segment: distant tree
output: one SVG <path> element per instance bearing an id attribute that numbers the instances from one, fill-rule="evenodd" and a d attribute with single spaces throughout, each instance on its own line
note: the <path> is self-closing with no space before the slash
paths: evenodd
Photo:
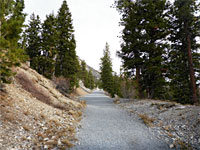
<path id="1" fill-rule="evenodd" d="M 27 46 L 26 51 L 30 59 L 30 67 L 34 69 L 40 73 L 39 58 L 40 57 L 42 52 L 41 43 L 41 22 L 39 16 L 35 16 L 35 14 L 32 14 L 30 18 L 29 24 L 27 30 L 26 29 L 27 39 Z"/>
<path id="2" fill-rule="evenodd" d="M 113 93 L 121 97 L 122 97 L 121 88 L 120 90 L 121 84 L 121 78 L 115 73 L 113 77 Z"/>
<path id="3" fill-rule="evenodd" d="M 23 13 L 24 5 L 24 1 L 22 0 L 15 0 L 17 1 L 11 0 L 1 0 L 0 3 L 0 83 L 5 82 L 7 83 L 10 82 L 9 77 L 14 74 L 11 70 L 11 66 L 15 66 L 20 64 L 20 61 L 24 60 L 26 58 L 23 50 L 19 48 L 18 44 L 22 30 L 25 18 L 25 14 Z"/>
<path id="4" fill-rule="evenodd" d="M 94 89 L 95 85 L 94 77 L 91 71 L 92 70 L 89 70 L 88 77 L 88 88 L 93 89 Z"/>
<path id="5" fill-rule="evenodd" d="M 199 37 L 200 33 L 200 25 L 199 23 L 200 19 L 199 12 L 199 8 L 197 0 L 175 0 L 175 1 L 171 10 L 172 17 L 171 20 L 171 34 L 170 39 L 171 43 L 171 49 L 169 53 L 170 65 L 169 77 L 171 81 L 170 80 L 170 85 L 172 93 L 173 100 L 183 103 L 198 103 L 197 92 L 197 79 L 199 82 L 200 66 L 200 61 L 199 63 L 200 54 L 198 50 L 199 49 L 199 45 L 197 41 L 197 37 Z"/>
<path id="6" fill-rule="evenodd" d="M 80 74 L 80 78 L 83 82 L 86 88 L 87 86 L 88 82 L 87 84 L 88 80 L 87 82 L 88 73 L 86 69 L 86 64 L 84 60 L 82 60 L 81 63 L 81 69 Z"/>
<path id="7" fill-rule="evenodd" d="M 112 72 L 113 74 L 112 68 L 112 64 L 110 56 L 109 46 L 107 42 L 105 48 L 103 52 L 103 57 L 101 59 L 100 69 L 101 73 L 100 71 L 101 76 L 102 88 L 113 96 L 114 96 L 113 85 L 113 77 Z"/>
<path id="8" fill-rule="evenodd" d="M 70 90 L 73 90 L 75 86 L 78 86 L 78 78 L 79 62 L 76 53 L 75 48 L 76 50 L 76 44 L 74 35 L 74 31 L 72 23 L 71 13 L 70 12 L 66 1 L 64 0 L 62 5 L 58 12 L 57 21 L 58 40 L 58 44 L 57 48 L 58 54 L 56 60 L 56 64 L 55 75 L 58 76 L 62 76 L 68 79 L 70 83 Z"/>

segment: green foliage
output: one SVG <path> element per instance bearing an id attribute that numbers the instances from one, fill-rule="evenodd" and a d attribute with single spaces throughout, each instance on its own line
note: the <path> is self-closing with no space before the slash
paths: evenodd
<path id="1" fill-rule="evenodd" d="M 175 0 L 174 4 L 171 9 L 171 13 L 173 18 L 171 20 L 171 33 L 170 40 L 172 44 L 171 43 L 171 48 L 169 52 L 169 57 L 170 61 L 169 66 L 169 74 L 171 91 L 172 95 L 172 99 L 181 103 L 192 103 L 192 91 L 190 73 L 190 69 L 191 67 L 189 63 L 188 54 L 187 49 L 188 45 L 186 37 L 189 32 L 190 34 L 191 46 L 191 50 L 193 62 L 193 66 L 195 71 L 196 77 L 196 83 L 200 81 L 198 76 L 200 72 L 200 61 L 199 63 L 200 53 L 196 50 L 199 48 L 199 44 L 198 44 L 196 39 L 199 35 L 200 31 L 200 27 L 199 20 L 200 22 L 199 14 L 197 17 L 195 13 L 199 12 L 199 7 L 198 9 L 197 1 L 191 0 Z M 186 23 L 188 24 L 188 28 L 186 28 Z"/>
<path id="2" fill-rule="evenodd" d="M 119 0 L 115 3 L 117 8 L 122 15 L 122 19 L 121 25 L 124 26 L 122 37 L 123 41 L 121 45 L 121 51 L 118 52 L 118 54 L 123 60 L 123 65 L 125 69 L 131 76 L 135 75 L 139 85 L 143 90 L 148 92 L 148 98 L 163 98 L 163 95 L 165 83 L 164 75 L 162 71 L 164 67 L 164 59 L 165 49 L 167 46 L 165 39 L 167 35 L 167 30 L 168 26 L 167 21 L 167 5 L 165 0 L 156 1 L 154 0 L 136 0 L 136 2 Z"/>
<path id="3" fill-rule="evenodd" d="M 113 93 L 119 96 L 120 97 L 122 97 L 121 87 L 120 89 L 121 85 L 121 78 L 118 76 L 117 76 L 116 72 L 113 77 Z"/>
<path id="4" fill-rule="evenodd" d="M 38 15 L 36 17 L 35 14 L 32 14 L 30 18 L 30 20 L 28 28 L 26 31 L 27 42 L 27 46 L 26 51 L 29 56 L 30 60 L 30 64 L 31 68 L 35 69 L 37 72 L 39 67 L 38 64 L 38 58 L 41 54 L 41 23 L 40 19 Z"/>
<path id="5" fill-rule="evenodd" d="M 46 16 L 46 19 L 42 25 L 42 41 L 41 45 L 43 54 L 42 54 L 40 62 L 42 63 L 39 65 L 42 70 L 38 72 L 40 72 L 46 77 L 51 79 L 54 74 L 55 70 L 55 63 L 57 52 L 56 46 L 57 48 L 58 34 L 56 29 L 57 27 L 57 20 L 53 14 L 48 15 L 50 16 Z"/>
<path id="6" fill-rule="evenodd" d="M 91 71 L 89 69 L 89 73 L 86 68 L 86 64 L 85 61 L 81 61 L 81 65 L 80 78 L 83 82 L 85 87 L 92 89 L 96 88 L 95 87 L 95 85 L 94 76 L 93 76 Z"/>
<path id="7" fill-rule="evenodd" d="M 22 0 L 15 0 L 17 1 L 11 0 L 2 0 L 4 1 L 0 1 L 0 83 L 5 82 L 3 83 L 8 83 L 10 82 L 9 77 L 13 75 L 14 74 L 11 69 L 12 66 L 19 66 L 21 61 L 24 61 L 26 58 L 25 54 L 24 56 L 24 51 L 18 47 L 18 41 L 20 40 L 20 36 L 25 18 L 25 14 L 23 13 L 24 5 L 24 1 Z"/>
<path id="8" fill-rule="evenodd" d="M 101 63 L 100 67 L 101 73 L 100 72 L 101 76 L 101 79 L 102 85 L 101 85 L 104 90 L 111 94 L 112 98 L 113 97 L 115 93 L 114 94 L 113 83 L 113 77 L 112 72 L 113 74 L 112 68 L 112 64 L 110 56 L 109 46 L 107 42 L 105 48 L 103 52 L 103 57 L 101 59 Z"/>
<path id="9" fill-rule="evenodd" d="M 148 98 L 171 99 L 183 103 L 191 103 L 192 99 L 195 95 L 195 90 L 196 86 L 194 82 L 199 83 L 200 70 L 200 66 L 199 62 L 200 54 L 198 50 L 199 46 L 197 42 L 197 37 L 199 37 L 200 29 L 199 5 L 197 0 L 175 0 L 172 6 L 167 0 L 134 0 L 136 1 L 128 0 L 116 0 L 115 3 L 116 8 L 122 16 L 120 25 L 124 27 L 121 36 L 122 40 L 121 49 L 118 54 L 122 59 L 124 68 L 130 77 L 135 79 L 140 99 L 142 95 L 147 94 Z M 193 55 L 190 60 L 189 54 Z"/>
<path id="10" fill-rule="evenodd" d="M 76 42 L 74 36 L 74 31 L 72 23 L 71 13 L 70 12 L 66 1 L 64 0 L 62 5 L 58 13 L 57 20 L 58 43 L 57 47 L 57 51 L 58 55 L 57 54 L 56 62 L 55 75 L 58 76 L 62 76 L 69 79 L 70 81 L 70 89 L 72 90 L 75 88 L 74 87 L 78 86 L 78 74 L 79 68 L 80 68 L 78 59 L 76 53 L 75 49 L 76 47 Z"/>
<path id="11" fill-rule="evenodd" d="M 52 14 L 46 16 L 46 20 L 42 24 L 39 17 L 39 16 L 32 15 L 28 28 L 25 35 L 23 35 L 24 39 L 21 45 L 22 47 L 26 47 L 26 51 L 30 58 L 30 63 L 31 67 L 44 76 L 51 79 L 54 75 L 57 77 L 64 77 L 69 83 L 69 87 L 67 92 L 70 92 L 74 90 L 74 88 L 79 86 L 79 78 L 78 74 L 80 69 L 78 58 L 76 54 L 76 43 L 74 35 L 74 31 L 72 23 L 71 14 L 68 7 L 67 2 L 64 0 L 62 5 L 58 12 L 58 14 L 56 17 Z"/>

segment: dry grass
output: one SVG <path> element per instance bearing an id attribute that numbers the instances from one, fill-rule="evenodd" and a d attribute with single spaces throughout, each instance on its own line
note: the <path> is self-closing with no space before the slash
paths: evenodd
<path id="1" fill-rule="evenodd" d="M 147 126 L 152 127 L 153 125 L 154 120 L 155 122 L 155 118 L 151 118 L 149 117 L 145 114 L 138 114 L 139 116 Z"/>
<path id="2" fill-rule="evenodd" d="M 177 143 L 175 145 L 180 147 L 180 150 L 193 150 L 193 148 L 188 144 L 178 139 L 175 141 Z"/>
<path id="3" fill-rule="evenodd" d="M 113 102 L 116 104 L 120 104 L 120 99 L 118 97 L 114 99 Z"/>
<path id="4" fill-rule="evenodd" d="M 73 147 L 75 145 L 73 144 L 67 139 L 64 139 L 60 141 L 62 142 L 62 143 L 67 145 L 69 147 Z"/>
<path id="5" fill-rule="evenodd" d="M 31 127 L 27 125 L 23 125 L 24 130 L 26 131 L 30 131 L 31 129 Z"/>

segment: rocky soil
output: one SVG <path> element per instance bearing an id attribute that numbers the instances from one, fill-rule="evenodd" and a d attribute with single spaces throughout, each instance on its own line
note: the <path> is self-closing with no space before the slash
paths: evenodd
<path id="1" fill-rule="evenodd" d="M 75 134 L 75 130 L 78 126 L 78 123 L 81 119 L 82 114 L 82 110 L 85 106 L 84 102 L 81 102 L 77 100 L 72 100 L 66 97 L 56 90 L 55 85 L 51 81 L 46 79 L 31 69 L 24 65 L 20 68 L 15 69 L 16 73 L 16 77 L 13 79 L 13 83 L 5 86 L 4 88 L 0 88 L 0 150 L 23 150 L 42 149 L 65 149 L 73 146 L 72 142 L 76 141 Z M 84 94 L 87 92 L 81 91 L 79 88 L 78 95 Z M 73 97 L 75 98 L 76 93 Z"/>
<path id="2" fill-rule="evenodd" d="M 160 139 L 161 138 L 165 140 L 169 145 L 170 148 L 183 149 L 200 150 L 200 107 L 198 106 L 186 105 L 181 105 L 181 104 L 164 101 L 154 100 L 139 100 L 141 101 L 135 100 L 122 99 L 118 100 L 115 100 L 114 102 L 131 113 L 129 114 L 134 117 L 140 117 L 143 121 L 155 135 L 156 136 Z"/>

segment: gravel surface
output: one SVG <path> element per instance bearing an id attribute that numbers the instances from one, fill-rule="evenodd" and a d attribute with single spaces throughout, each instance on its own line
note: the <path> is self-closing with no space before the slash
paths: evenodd
<path id="1" fill-rule="evenodd" d="M 167 142 L 170 147 L 175 147 L 176 149 L 199 150 L 200 150 L 200 106 L 188 105 L 184 105 L 177 103 L 168 101 L 152 100 L 146 99 L 148 100 L 140 100 L 132 99 L 134 100 L 124 99 L 120 99 L 120 102 L 118 102 L 119 106 L 124 109 L 131 114 L 132 117 L 143 115 L 150 117 L 148 118 L 153 118 L 154 120 L 150 128 L 159 139 L 163 139 Z"/>
<path id="2" fill-rule="evenodd" d="M 134 118 L 130 116 L 125 110 L 119 108 L 117 105 L 113 104 L 113 100 L 105 95 L 104 95 L 102 91 L 94 91 L 93 93 L 82 98 L 82 99 L 87 101 L 87 107 L 84 113 L 84 117 L 81 123 L 82 127 L 78 133 L 78 140 L 75 147 L 71 148 L 74 150 L 121 150 L 163 150 L 170 149 L 165 142 L 155 138 L 148 128 L 142 122 L 139 118 Z"/>

